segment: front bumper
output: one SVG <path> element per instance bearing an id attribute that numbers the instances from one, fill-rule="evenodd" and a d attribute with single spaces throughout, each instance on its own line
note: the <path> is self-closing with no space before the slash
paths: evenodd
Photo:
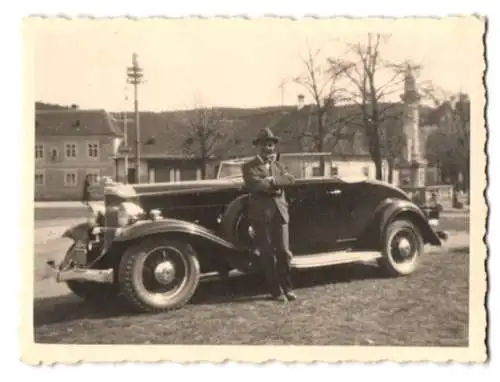
<path id="1" fill-rule="evenodd" d="M 435 232 L 438 237 L 439 237 L 441 241 L 447 241 L 448 239 L 448 234 L 444 231 L 440 230 L 436 230 Z"/>
<path id="2" fill-rule="evenodd" d="M 85 281 L 99 283 L 107 283 L 112 284 L 114 281 L 114 269 L 95 269 L 77 268 L 61 269 L 52 261 L 48 261 L 47 266 L 50 274 L 57 282 L 76 281 Z"/>
<path id="3" fill-rule="evenodd" d="M 74 240 L 75 244 L 68 250 L 64 259 L 61 263 L 57 264 L 53 261 L 46 261 L 49 275 L 58 282 L 75 281 L 79 281 L 110 284 L 114 283 L 114 269 L 94 269 L 85 266 L 89 261 L 88 255 L 95 247 L 93 257 L 99 256 L 101 252 L 106 250 L 106 246 L 102 245 L 105 239 L 112 241 L 115 230 L 106 230 L 101 227 L 95 227 L 89 230 L 89 228 L 77 226 L 64 235 Z M 102 236 L 108 232 L 110 232 L 112 236 L 106 238 Z"/>
<path id="4" fill-rule="evenodd" d="M 439 224 L 439 220 L 436 218 L 432 218 L 427 221 L 435 233 L 441 241 L 447 241 L 448 237 L 448 235 L 445 231 L 441 230 L 438 229 Z"/>

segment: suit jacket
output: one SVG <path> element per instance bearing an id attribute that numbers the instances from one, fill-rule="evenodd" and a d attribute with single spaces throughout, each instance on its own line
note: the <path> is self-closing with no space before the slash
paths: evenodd
<path id="1" fill-rule="evenodd" d="M 270 222 L 277 213 L 280 215 L 283 223 L 288 223 L 289 219 L 288 206 L 285 195 L 284 186 L 294 183 L 294 177 L 290 174 L 276 161 L 272 162 L 269 169 L 266 167 L 266 163 L 257 155 L 254 159 L 246 163 L 242 166 L 243 178 L 250 193 L 248 208 L 248 218 L 255 221 Z M 264 179 L 269 176 L 273 176 L 275 180 L 271 181 Z"/>

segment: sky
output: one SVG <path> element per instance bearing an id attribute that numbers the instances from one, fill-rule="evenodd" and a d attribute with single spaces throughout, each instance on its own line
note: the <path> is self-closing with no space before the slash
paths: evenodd
<path id="1" fill-rule="evenodd" d="M 139 106 L 141 110 L 165 110 L 188 109 L 199 103 L 206 106 L 253 107 L 279 105 L 281 101 L 280 81 L 302 74 L 304 68 L 301 60 L 309 46 L 312 50 L 321 49 L 321 57 L 345 57 L 347 49 L 346 44 L 366 41 L 368 32 L 390 34 L 390 39 L 380 49 L 384 59 L 393 62 L 411 61 L 422 66 L 418 81 L 430 81 L 436 86 L 450 92 L 472 92 L 480 85 L 483 48 L 481 22 L 473 18 L 374 20 L 350 19 L 305 19 L 301 20 L 279 19 L 186 19 L 166 20 L 158 18 L 138 21 L 125 19 L 97 20 L 79 19 L 73 20 L 55 19 L 32 19 L 26 22 L 26 51 L 30 60 L 34 81 L 34 96 L 37 101 L 64 104 L 76 104 L 83 108 L 102 108 L 114 111 L 133 108 L 133 89 L 126 86 L 126 68 L 131 64 L 133 51 L 137 53 L 139 62 L 144 71 L 144 83 L 139 86 Z M 283 93 L 283 104 L 295 104 L 298 94 L 306 92 L 299 85 L 287 83 Z"/>

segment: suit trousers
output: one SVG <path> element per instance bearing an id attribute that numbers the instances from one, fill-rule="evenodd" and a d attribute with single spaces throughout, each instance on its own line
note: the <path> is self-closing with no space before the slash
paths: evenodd
<path id="1" fill-rule="evenodd" d="M 271 295 L 275 296 L 292 291 L 292 285 L 290 271 L 290 262 L 292 258 L 292 254 L 289 248 L 289 233 L 288 224 L 283 222 L 280 214 L 276 213 L 270 221 L 257 221 L 252 224 L 255 234 L 255 241 L 260 252 L 266 278 Z"/>

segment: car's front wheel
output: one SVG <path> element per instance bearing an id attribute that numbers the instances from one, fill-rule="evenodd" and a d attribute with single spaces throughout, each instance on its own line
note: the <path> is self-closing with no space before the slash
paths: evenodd
<path id="1" fill-rule="evenodd" d="M 116 297 L 118 293 L 114 285 L 97 283 L 92 282 L 78 281 L 71 280 L 66 282 L 67 287 L 76 295 L 81 298 L 87 301 L 92 302 L 104 302 L 112 299 Z"/>
<path id="2" fill-rule="evenodd" d="M 144 312 L 157 312 L 170 310 L 180 307 L 190 300 L 197 288 L 200 277 L 200 268 L 197 256 L 192 246 L 180 240 L 174 240 L 158 237 L 146 239 L 127 249 L 120 262 L 118 276 L 121 291 L 124 297 L 138 310 Z"/>
<path id="3" fill-rule="evenodd" d="M 79 297 L 84 300 L 90 302 L 104 302 L 113 299 L 118 295 L 118 291 L 115 285 L 83 281 L 70 280 L 66 281 L 66 285 L 71 292 Z M 70 253 L 74 248 L 76 244 L 74 242 L 66 253 Z"/>
<path id="4" fill-rule="evenodd" d="M 386 231 L 382 251 L 382 257 L 378 263 L 393 276 L 402 276 L 411 274 L 417 269 L 420 258 L 424 250 L 424 244 L 420 230 L 410 220 L 396 220 L 389 225 Z"/>

